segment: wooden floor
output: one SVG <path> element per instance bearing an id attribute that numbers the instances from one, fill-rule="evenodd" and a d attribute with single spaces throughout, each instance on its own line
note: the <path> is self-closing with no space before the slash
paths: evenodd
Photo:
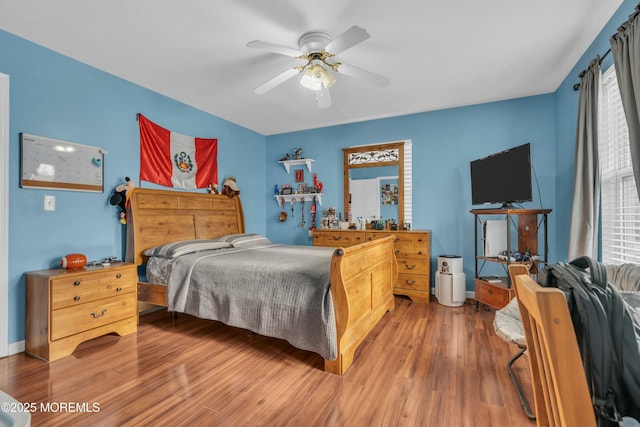
<path id="1" fill-rule="evenodd" d="M 243 330 L 183 315 L 174 320 L 164 311 L 141 316 L 138 333 L 123 337 L 108 335 L 82 344 L 72 356 L 50 363 L 22 354 L 0 359 L 0 389 L 33 408 L 32 426 L 134 426 L 532 426 L 536 424 L 525 417 L 506 368 L 506 363 L 517 349 L 498 338 L 493 331 L 494 310 L 481 309 L 477 312 L 471 303 L 458 308 L 445 307 L 436 303 L 420 304 L 396 296 L 396 309 L 385 316 L 356 354 L 354 363 L 343 377 L 322 372 L 321 356 L 294 348 L 284 341 L 250 334 Z M 524 356 L 516 364 L 516 372 L 529 393 L 530 385 L 527 360 Z"/>

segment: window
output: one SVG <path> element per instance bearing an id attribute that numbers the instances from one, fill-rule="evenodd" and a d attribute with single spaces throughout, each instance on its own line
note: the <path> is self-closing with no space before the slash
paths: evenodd
<path id="1" fill-rule="evenodd" d="M 614 66 L 612 66 L 603 74 L 599 129 L 599 153 L 601 184 L 602 261 L 607 264 L 640 263 L 640 204 L 634 180 L 630 155 L 628 130 L 619 92 Z"/>

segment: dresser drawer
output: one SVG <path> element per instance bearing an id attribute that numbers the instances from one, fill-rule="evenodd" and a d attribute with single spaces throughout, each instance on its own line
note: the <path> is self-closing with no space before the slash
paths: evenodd
<path id="1" fill-rule="evenodd" d="M 317 246 L 340 247 L 347 247 L 356 245 L 365 242 L 365 233 L 356 231 L 316 231 L 314 234 L 314 245 Z"/>
<path id="2" fill-rule="evenodd" d="M 426 233 L 413 234 L 414 245 L 414 249 L 417 254 L 423 254 L 428 257 L 430 256 L 430 247 L 429 243 L 430 239 L 430 234 Z"/>
<path id="3" fill-rule="evenodd" d="M 513 288 L 507 288 L 500 285 L 488 283 L 482 280 L 475 280 L 475 299 L 479 302 L 488 305 L 497 309 L 504 308 L 513 297 L 514 293 Z"/>
<path id="4" fill-rule="evenodd" d="M 51 312 L 51 340 L 55 340 L 89 330 L 95 328 L 136 315 L 137 306 L 136 302 L 129 294 L 122 295 L 55 310 Z"/>
<path id="5" fill-rule="evenodd" d="M 400 274 L 407 273 L 405 274 L 424 275 L 428 275 L 429 271 L 429 260 L 425 259 L 409 259 L 397 258 L 398 266 L 398 270 Z"/>
<path id="6" fill-rule="evenodd" d="M 405 253 L 410 254 L 415 254 L 421 257 L 429 257 L 429 233 L 409 233 L 400 231 L 396 232 L 392 231 L 381 231 L 377 232 L 373 231 L 366 231 L 367 241 L 375 240 L 386 237 L 393 234 L 395 237 L 394 245 L 397 251 L 397 256 L 401 256 Z"/>
<path id="7" fill-rule="evenodd" d="M 375 240 L 387 237 L 392 235 L 395 236 L 394 244 L 397 247 L 401 245 L 409 246 L 413 246 L 413 237 L 409 234 L 400 232 L 388 231 L 366 231 L 367 241 Z"/>
<path id="8" fill-rule="evenodd" d="M 426 275 L 420 275 L 400 273 L 395 285 L 395 288 L 402 289 L 407 289 L 425 291 L 429 291 L 429 277 Z"/>
<path id="9" fill-rule="evenodd" d="M 430 258 L 428 250 L 417 249 L 412 246 L 395 246 L 395 253 L 396 257 L 401 258 L 411 258 L 428 259 Z"/>

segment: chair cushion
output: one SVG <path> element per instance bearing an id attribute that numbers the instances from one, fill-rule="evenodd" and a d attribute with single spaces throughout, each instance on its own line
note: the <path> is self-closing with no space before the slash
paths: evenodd
<path id="1" fill-rule="evenodd" d="M 521 347 L 527 346 L 518 305 L 516 298 L 513 298 L 506 306 L 501 309 L 496 311 L 493 324 L 495 333 L 506 342 L 513 343 Z"/>

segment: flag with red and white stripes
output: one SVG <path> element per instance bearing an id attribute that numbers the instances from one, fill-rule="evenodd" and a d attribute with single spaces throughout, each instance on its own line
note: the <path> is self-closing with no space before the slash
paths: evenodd
<path id="1" fill-rule="evenodd" d="M 168 187 L 173 187 L 189 189 L 200 188 L 206 188 L 213 183 L 218 183 L 217 158 L 217 139 L 196 138 L 179 134 L 168 130 L 152 122 L 139 113 L 138 118 L 140 133 L 140 179 Z"/>

